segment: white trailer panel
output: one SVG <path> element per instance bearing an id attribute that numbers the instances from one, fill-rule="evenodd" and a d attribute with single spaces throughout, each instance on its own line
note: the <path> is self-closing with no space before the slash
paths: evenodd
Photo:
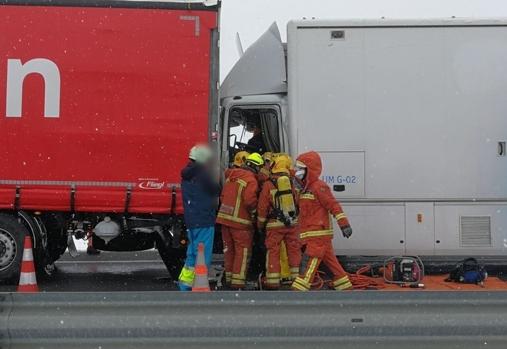
<path id="1" fill-rule="evenodd" d="M 294 129 L 297 135 L 296 153 L 312 149 L 324 152 L 364 152 L 365 199 L 454 199 L 507 198 L 507 158 L 498 156 L 498 142 L 506 140 L 507 120 L 507 64 L 507 26 L 488 24 L 428 24 L 418 26 L 414 24 L 390 24 L 386 21 L 351 25 L 345 22 L 300 21 L 289 24 L 288 37 L 288 56 L 289 108 Z M 338 160 L 326 164 L 324 176 L 349 175 L 361 175 L 363 166 L 347 167 Z M 356 197 L 361 190 L 350 184 L 338 197 Z M 342 32 L 343 38 L 333 38 L 333 32 Z"/>
<path id="2" fill-rule="evenodd" d="M 507 157 L 501 151 L 507 136 L 507 21 L 487 20 L 470 21 L 454 20 L 430 21 L 327 21 L 306 20 L 290 22 L 288 26 L 288 94 L 291 149 L 294 154 L 316 149 L 323 156 L 323 178 L 345 204 L 345 209 L 351 220 L 355 233 L 352 239 L 344 240 L 338 232 L 335 242 L 336 253 L 344 255 L 385 255 L 403 253 L 427 255 L 505 255 L 507 243 Z"/>
<path id="3" fill-rule="evenodd" d="M 444 255 L 475 254 L 478 255 L 506 255 L 507 251 L 507 204 L 503 203 L 484 203 L 470 204 L 440 203 L 435 205 L 435 254 Z"/>
<path id="4" fill-rule="evenodd" d="M 343 206 L 344 209 L 354 230 L 354 234 L 352 238 L 348 239 L 343 238 L 338 227 L 334 224 L 335 237 L 334 244 L 335 250 L 337 255 L 400 255 L 405 253 L 405 209 L 403 204 L 389 203 L 369 203 L 361 204 L 351 203 Z"/>

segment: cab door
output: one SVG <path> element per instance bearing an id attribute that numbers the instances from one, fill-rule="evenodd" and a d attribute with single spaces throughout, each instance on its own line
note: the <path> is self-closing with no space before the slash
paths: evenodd
<path id="1" fill-rule="evenodd" d="M 281 118 L 281 108 L 279 104 L 248 104 L 232 103 L 224 107 L 221 123 L 222 130 L 221 151 L 221 166 L 224 171 L 231 164 L 235 153 L 242 150 L 248 151 L 250 153 L 254 152 L 263 153 L 267 151 L 274 152 L 280 152 L 285 151 L 286 147 L 284 141 Z"/>

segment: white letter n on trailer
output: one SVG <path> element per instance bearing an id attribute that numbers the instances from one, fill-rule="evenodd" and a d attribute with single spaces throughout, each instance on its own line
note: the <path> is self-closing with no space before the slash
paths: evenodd
<path id="1" fill-rule="evenodd" d="M 6 117 L 22 117 L 23 82 L 26 76 L 33 73 L 39 74 L 43 77 L 45 89 L 44 116 L 48 118 L 58 118 L 60 109 L 60 73 L 58 67 L 53 61 L 43 58 L 38 58 L 27 61 L 24 65 L 19 59 L 8 59 L 7 66 L 7 81 L 6 104 Z"/>

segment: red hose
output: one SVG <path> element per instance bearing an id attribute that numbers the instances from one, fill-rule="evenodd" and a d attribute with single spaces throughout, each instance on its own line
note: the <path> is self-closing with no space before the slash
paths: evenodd
<path id="1" fill-rule="evenodd" d="M 374 290 L 381 289 L 385 287 L 382 281 L 378 281 L 374 278 L 369 276 L 363 275 L 371 270 L 371 265 L 365 265 L 359 269 L 354 273 L 349 273 L 347 274 L 353 286 L 353 289 L 364 290 Z M 323 288 L 327 284 L 332 290 L 332 280 L 324 280 L 326 274 L 320 270 L 317 274 L 316 272 L 314 279 L 312 283 L 312 289 L 319 290 Z"/>
<path id="2" fill-rule="evenodd" d="M 370 289 L 381 289 L 385 287 L 382 281 L 378 281 L 374 278 L 369 276 L 363 275 L 371 270 L 371 265 L 366 265 L 361 268 L 357 270 L 355 274 L 348 273 L 349 278 L 352 284 L 354 289 L 363 289 L 361 290 Z"/>

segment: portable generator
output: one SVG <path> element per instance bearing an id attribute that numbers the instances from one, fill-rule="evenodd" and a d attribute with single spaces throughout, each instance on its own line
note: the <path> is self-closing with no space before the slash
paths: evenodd
<path id="1" fill-rule="evenodd" d="M 417 285 L 424 279 L 424 266 L 421 259 L 416 256 L 396 256 L 388 258 L 384 262 L 384 281 L 387 283 L 405 285 Z"/>

